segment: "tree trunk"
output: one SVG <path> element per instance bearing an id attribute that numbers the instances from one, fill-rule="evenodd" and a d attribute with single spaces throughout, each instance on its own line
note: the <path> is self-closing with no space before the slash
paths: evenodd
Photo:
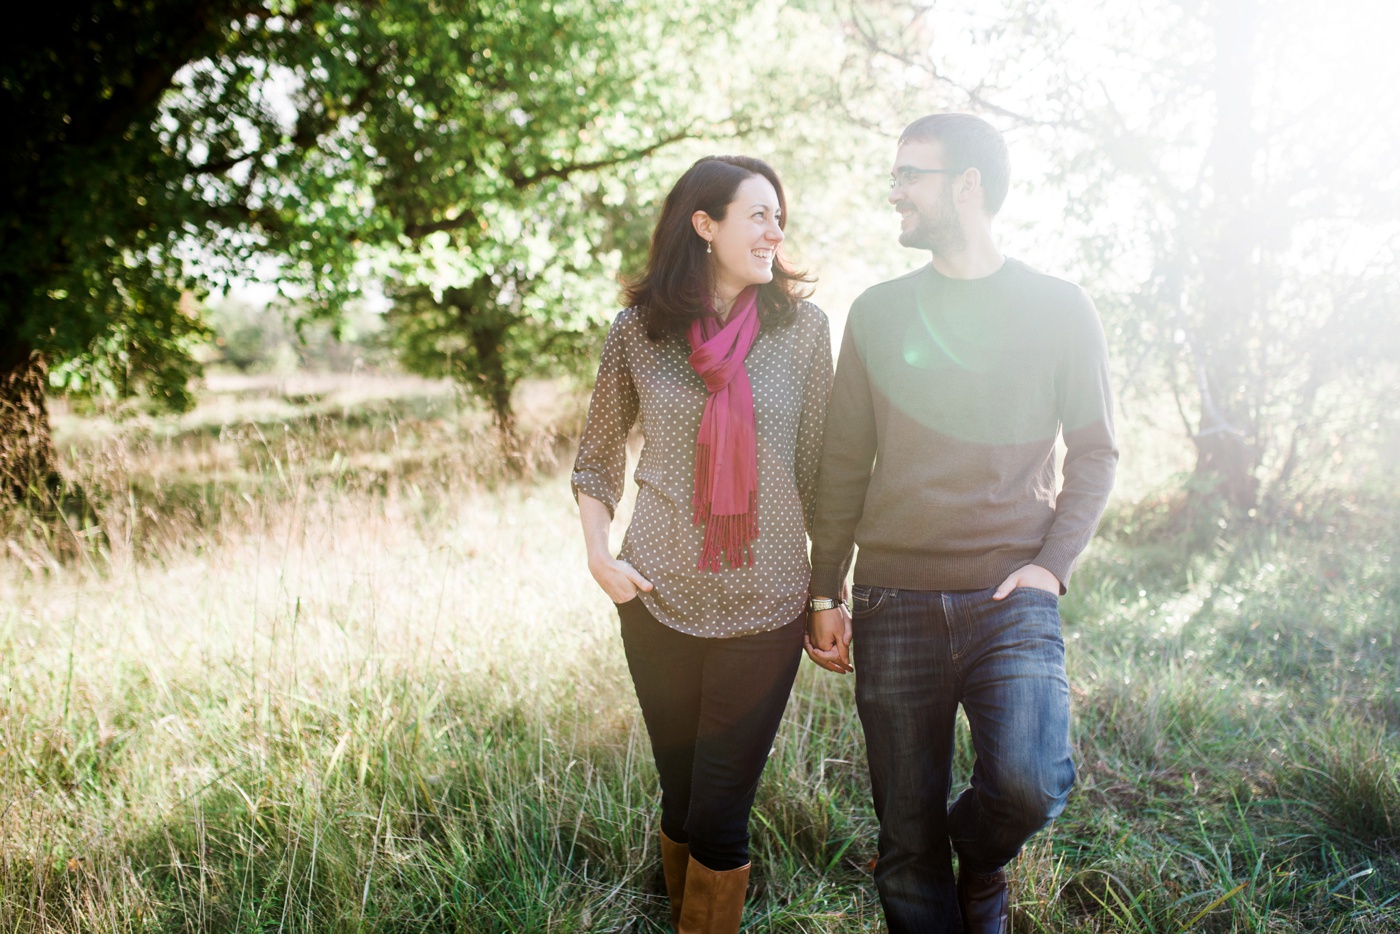
<path id="1" fill-rule="evenodd" d="M 514 383 L 506 365 L 505 351 L 513 318 L 495 306 L 489 280 L 482 276 L 470 289 L 450 289 L 444 298 L 459 309 L 459 318 L 473 347 L 475 372 L 472 376 L 475 382 L 474 391 L 489 406 L 497 432 L 504 464 L 508 473 L 517 474 L 523 472 L 522 449 L 512 405 Z"/>
<path id="2" fill-rule="evenodd" d="M 1234 510 L 1246 512 L 1257 504 L 1259 484 L 1254 472 L 1256 455 L 1237 430 L 1225 423 L 1217 423 L 1205 427 L 1193 437 L 1197 452 L 1195 471 L 1198 491 L 1208 496 L 1221 498 Z"/>
<path id="3" fill-rule="evenodd" d="M 1196 490 L 1210 497 L 1222 497 L 1233 510 L 1246 511 L 1256 505 L 1258 493 L 1258 400 L 1254 386 L 1258 377 L 1250 339 L 1250 323 L 1260 310 L 1256 253 L 1261 233 L 1252 202 L 1254 162 L 1259 148 L 1253 99 L 1258 6 L 1257 0 L 1221 0 L 1213 11 L 1215 65 L 1211 83 L 1217 110 L 1205 166 L 1212 196 L 1205 217 L 1212 236 L 1201 258 L 1203 276 L 1201 302 L 1206 313 L 1201 324 L 1204 346 L 1197 349 L 1197 379 L 1202 415 L 1193 440 L 1197 449 Z"/>
<path id="4" fill-rule="evenodd" d="M 517 428 L 515 416 L 511 403 L 511 392 L 509 387 L 503 386 L 493 389 L 491 406 L 503 458 L 509 473 L 516 474 L 523 472 L 523 454 L 521 441 Z"/>
<path id="5" fill-rule="evenodd" d="M 51 437 L 49 417 L 45 399 L 47 369 L 43 358 L 26 343 L 20 342 L 0 352 L 0 510 L 22 502 L 35 502 L 47 505 L 54 501 L 60 484 Z"/>

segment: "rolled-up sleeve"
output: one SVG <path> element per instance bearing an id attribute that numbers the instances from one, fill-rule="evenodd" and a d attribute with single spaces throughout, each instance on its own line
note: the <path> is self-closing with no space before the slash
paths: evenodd
<path id="1" fill-rule="evenodd" d="M 575 499 L 583 493 L 605 504 L 612 515 L 623 494 L 626 472 L 626 440 L 638 414 L 638 395 L 627 360 L 626 345 L 632 316 L 624 311 L 613 323 L 605 341 L 596 381 L 590 400 L 588 414 L 571 478 L 571 486 Z"/>

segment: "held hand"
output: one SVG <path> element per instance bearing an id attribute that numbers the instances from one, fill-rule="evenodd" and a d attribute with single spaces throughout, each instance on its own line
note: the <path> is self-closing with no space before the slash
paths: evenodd
<path id="1" fill-rule="evenodd" d="M 628 563 L 606 555 L 589 559 L 589 569 L 595 580 L 615 604 L 625 603 L 636 597 L 639 591 L 652 591 L 652 584 Z"/>
<path id="2" fill-rule="evenodd" d="M 1061 592 L 1061 582 L 1051 571 L 1034 564 L 1029 564 L 1012 573 L 999 586 L 993 595 L 993 600 L 1001 600 L 1019 587 L 1027 587 L 1043 590 L 1059 596 Z"/>
<path id="3" fill-rule="evenodd" d="M 846 606 L 840 605 L 833 609 L 813 612 L 809 614 L 804 644 L 805 651 L 816 665 L 841 675 L 853 671 L 849 656 L 849 646 L 852 640 L 851 618 Z"/>

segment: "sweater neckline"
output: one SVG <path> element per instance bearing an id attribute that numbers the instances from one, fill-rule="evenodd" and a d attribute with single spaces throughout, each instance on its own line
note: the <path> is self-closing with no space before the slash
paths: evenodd
<path id="1" fill-rule="evenodd" d="M 986 276 L 969 279 L 956 278 L 947 276 L 939 271 L 931 261 L 925 267 L 926 272 L 937 282 L 944 287 L 962 289 L 975 289 L 980 287 L 993 285 L 1003 281 L 1012 274 L 1013 266 L 1020 265 L 1018 261 L 1009 256 L 1005 256 L 1002 264 L 998 269 Z"/>

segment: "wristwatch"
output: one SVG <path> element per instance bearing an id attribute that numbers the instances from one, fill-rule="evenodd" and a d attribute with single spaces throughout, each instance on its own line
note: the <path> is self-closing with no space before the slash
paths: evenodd
<path id="1" fill-rule="evenodd" d="M 813 612 L 817 612 L 834 609 L 842 605 L 842 601 L 836 598 L 822 597 L 812 597 L 809 601 L 809 609 Z"/>

